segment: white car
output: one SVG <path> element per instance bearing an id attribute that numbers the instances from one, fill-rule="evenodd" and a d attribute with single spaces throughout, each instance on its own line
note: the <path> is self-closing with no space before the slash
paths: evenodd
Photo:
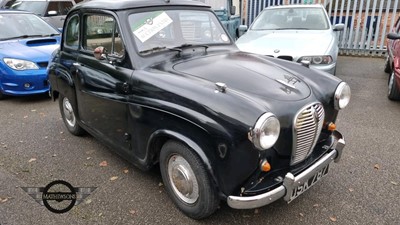
<path id="1" fill-rule="evenodd" d="M 338 36 L 337 31 L 344 30 L 344 24 L 337 24 L 332 27 L 325 9 L 321 5 L 289 5 L 268 7 L 261 12 L 253 22 L 248 30 L 246 26 L 242 26 L 241 31 L 248 31 L 238 39 L 236 43 L 240 50 L 282 59 L 297 62 L 301 62 L 310 63 L 310 67 L 315 68 L 333 74 L 336 72 L 336 63 L 338 52 Z"/>

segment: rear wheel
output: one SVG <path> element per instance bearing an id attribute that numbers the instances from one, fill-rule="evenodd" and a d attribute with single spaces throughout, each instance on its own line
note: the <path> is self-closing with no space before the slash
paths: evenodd
<path id="1" fill-rule="evenodd" d="M 390 76 L 389 75 L 388 90 L 388 98 L 391 100 L 400 100 L 400 92 L 399 88 L 395 79 L 395 74 L 393 70 Z"/>
<path id="2" fill-rule="evenodd" d="M 5 96 L 0 90 L 0 100 L 4 99 L 5 97 Z"/>
<path id="3" fill-rule="evenodd" d="M 162 148 L 160 155 L 160 168 L 163 180 L 168 193 L 176 206 L 184 213 L 188 216 L 194 219 L 201 219 L 207 217 L 217 210 L 219 203 L 219 199 L 215 185 L 208 173 L 203 163 L 195 152 L 186 146 L 180 143 L 172 141 L 168 141 Z"/>
<path id="4" fill-rule="evenodd" d="M 76 115 L 73 107 L 72 104 L 68 98 L 60 94 L 59 103 L 60 110 L 64 123 L 66 126 L 69 132 L 77 136 L 84 134 L 84 130 L 80 127 L 77 121 Z"/>
<path id="5" fill-rule="evenodd" d="M 389 54 L 386 58 L 384 72 L 389 73 L 391 73 L 391 69 L 392 71 L 390 63 Z"/>

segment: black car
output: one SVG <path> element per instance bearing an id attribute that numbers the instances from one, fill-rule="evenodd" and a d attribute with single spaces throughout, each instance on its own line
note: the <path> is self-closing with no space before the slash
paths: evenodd
<path id="1" fill-rule="evenodd" d="M 295 63 L 249 53 L 240 52 L 211 9 L 199 2 L 184 0 L 137 0 L 123 1 L 93 0 L 76 5 L 68 14 L 64 27 L 61 48 L 54 53 L 48 69 L 53 98 L 58 99 L 62 117 L 67 129 L 74 135 L 89 133 L 139 168 L 147 170 L 159 164 L 165 187 L 176 206 L 188 216 L 197 219 L 207 217 L 216 210 L 221 200 L 225 200 L 230 207 L 241 209 L 261 207 L 282 198 L 289 203 L 327 174 L 330 163 L 339 161 L 345 143 L 335 124 L 339 110 L 345 108 L 350 99 L 350 88 L 345 82 L 326 73 L 308 68 L 309 62 Z"/>

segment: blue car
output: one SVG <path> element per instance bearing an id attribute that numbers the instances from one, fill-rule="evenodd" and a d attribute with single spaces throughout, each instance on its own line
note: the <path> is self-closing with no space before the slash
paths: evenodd
<path id="1" fill-rule="evenodd" d="M 52 53 L 59 47 L 60 41 L 60 32 L 56 29 L 34 14 L 29 12 L 6 10 L 0 10 L 0 25 L 1 29 L 0 36 L 0 100 L 8 95 L 21 96 L 44 93 L 48 92 L 50 87 L 46 73 L 47 65 Z"/>

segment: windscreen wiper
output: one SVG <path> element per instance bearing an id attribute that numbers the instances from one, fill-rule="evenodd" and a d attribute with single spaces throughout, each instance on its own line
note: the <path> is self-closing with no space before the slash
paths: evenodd
<path id="1" fill-rule="evenodd" d="M 44 37 L 44 35 L 19 35 L 21 36 L 17 36 L 8 38 L 1 39 L 4 40 L 8 40 L 19 39 L 23 39 L 37 37 Z"/>
<path id="2" fill-rule="evenodd" d="M 160 47 L 156 47 L 149 49 L 144 50 L 139 52 L 141 54 L 147 54 L 161 51 L 165 50 L 169 50 L 181 52 L 182 50 L 174 48 L 168 48 L 164 46 Z"/>
<path id="3" fill-rule="evenodd" d="M 169 48 L 173 50 L 176 49 L 180 49 L 180 50 L 187 47 L 204 47 L 206 51 L 208 51 L 206 50 L 210 47 L 208 45 L 202 44 L 194 44 L 184 43 L 186 44 L 182 44 L 182 45 L 171 48 Z"/>
<path id="4" fill-rule="evenodd" d="M 53 33 L 51 34 L 43 35 L 43 37 L 49 37 L 58 36 L 61 34 L 59 33 Z"/>

